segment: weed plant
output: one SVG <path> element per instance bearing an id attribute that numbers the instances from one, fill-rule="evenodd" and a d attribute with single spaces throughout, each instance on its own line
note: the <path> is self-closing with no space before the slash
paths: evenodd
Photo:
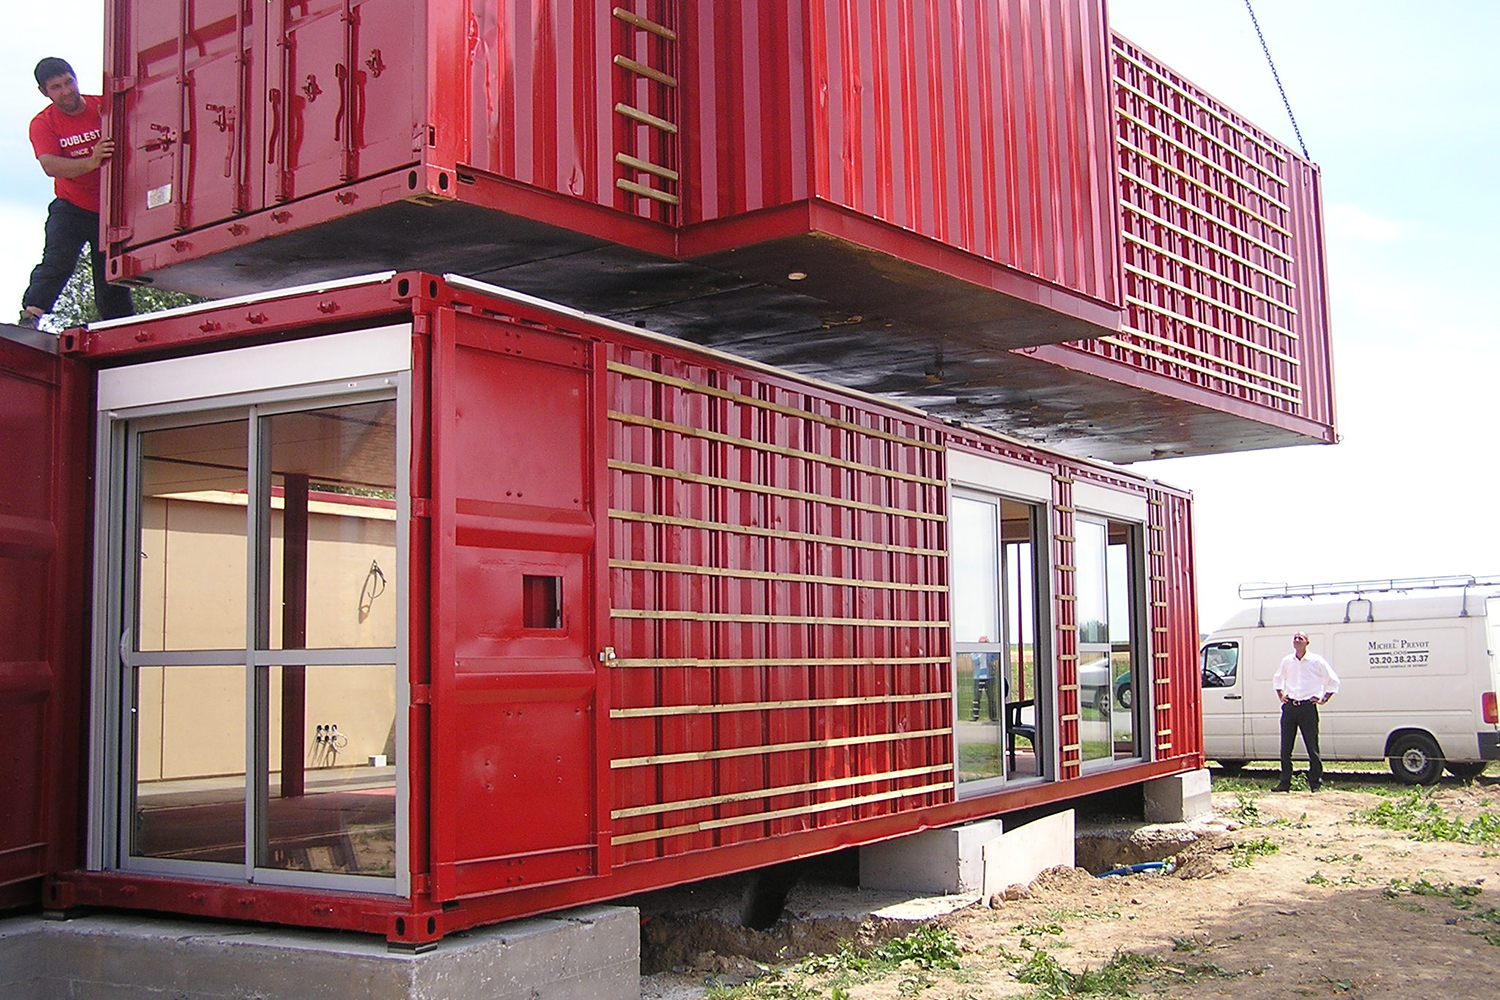
<path id="1" fill-rule="evenodd" d="M 1470 821 L 1449 817 L 1427 791 L 1413 790 L 1398 798 L 1381 802 L 1374 807 L 1354 814 L 1357 820 L 1372 825 L 1405 832 L 1410 839 L 1422 841 L 1448 841 L 1487 845 L 1500 844 L 1500 815 L 1483 811 Z"/>

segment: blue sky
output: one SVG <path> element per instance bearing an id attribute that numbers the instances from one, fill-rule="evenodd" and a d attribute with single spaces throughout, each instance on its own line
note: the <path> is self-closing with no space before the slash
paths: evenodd
<path id="1" fill-rule="evenodd" d="M 1235 609 L 1240 581 L 1310 581 L 1448 573 L 1500 573 L 1500 531 L 1495 526 L 1494 382 L 1500 372 L 1500 327 L 1491 291 L 1500 272 L 1500 198 L 1495 194 L 1500 147 L 1500 76 L 1492 46 L 1500 34 L 1500 2 L 1481 0 L 1255 0 L 1255 9 L 1312 156 L 1322 168 L 1341 444 L 1142 464 L 1139 470 L 1195 491 L 1201 626 L 1211 628 Z M 0 286 L 16 305 L 38 254 L 50 184 L 37 168 L 26 138 L 26 122 L 41 106 L 30 69 L 43 54 L 70 58 L 87 88 L 97 93 L 102 75 L 102 0 L 54 0 L 46 4 L 11 5 L 0 45 L 8 71 L 0 95 L 0 222 Z M 1114 27 L 1271 133 L 1294 145 L 1294 137 L 1242 0 L 1107 0 Z"/>

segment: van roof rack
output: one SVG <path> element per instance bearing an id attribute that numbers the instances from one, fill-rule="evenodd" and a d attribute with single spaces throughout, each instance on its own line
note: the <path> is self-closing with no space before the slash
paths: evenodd
<path id="1" fill-rule="evenodd" d="M 1332 596 L 1336 595 L 1386 593 L 1405 591 L 1500 586 L 1500 575 L 1475 576 L 1471 575 L 1452 575 L 1402 578 L 1382 578 L 1352 581 L 1300 584 L 1274 583 L 1241 583 L 1237 595 L 1243 600 L 1261 600 L 1279 598 Z"/>

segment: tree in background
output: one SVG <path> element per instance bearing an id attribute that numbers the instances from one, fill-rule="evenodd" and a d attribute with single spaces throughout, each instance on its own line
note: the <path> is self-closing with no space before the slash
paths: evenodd
<path id="1" fill-rule="evenodd" d="M 80 257 L 72 275 L 59 297 L 52 311 L 40 323 L 41 328 L 56 332 L 101 319 L 94 301 L 92 273 L 86 250 Z M 137 313 L 151 313 L 204 301 L 200 297 L 153 288 L 136 287 L 130 290 Z"/>

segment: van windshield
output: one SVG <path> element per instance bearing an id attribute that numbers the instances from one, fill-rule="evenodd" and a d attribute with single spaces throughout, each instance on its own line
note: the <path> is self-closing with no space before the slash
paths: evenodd
<path id="1" fill-rule="evenodd" d="M 1202 650 L 1202 686 L 1206 688 L 1232 686 L 1236 683 L 1239 648 L 1238 642 L 1229 641 L 1206 644 Z"/>

